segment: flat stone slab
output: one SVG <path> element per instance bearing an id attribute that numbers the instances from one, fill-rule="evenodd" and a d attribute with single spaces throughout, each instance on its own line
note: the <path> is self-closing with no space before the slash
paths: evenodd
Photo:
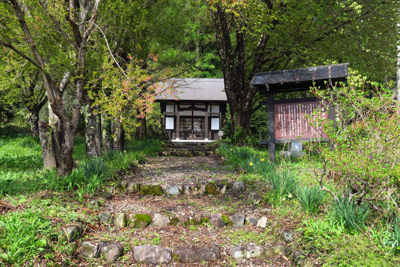
<path id="1" fill-rule="evenodd" d="M 229 217 L 232 222 L 232 226 L 235 228 L 242 228 L 244 224 L 245 220 L 245 216 L 243 215 L 237 214 L 239 215 L 232 215 Z"/>
<path id="2" fill-rule="evenodd" d="M 191 247 L 175 247 L 174 249 L 173 247 L 174 258 L 175 260 L 175 256 L 181 263 L 190 263 L 208 261 L 215 261 L 221 258 L 220 251 L 217 247 L 213 248 Z"/>
<path id="3" fill-rule="evenodd" d="M 158 227 L 167 227 L 169 225 L 170 221 L 169 217 L 167 216 L 156 213 L 155 215 L 154 213 L 154 218 L 153 218 L 151 226 Z"/>
<path id="4" fill-rule="evenodd" d="M 157 246 L 134 246 L 132 249 L 135 261 L 153 265 L 166 264 L 170 263 L 172 259 L 172 253 L 171 249 Z"/>

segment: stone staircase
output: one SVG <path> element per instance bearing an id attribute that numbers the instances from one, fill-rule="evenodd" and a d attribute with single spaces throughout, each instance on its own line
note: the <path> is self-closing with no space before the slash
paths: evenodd
<path id="1" fill-rule="evenodd" d="M 294 264 L 300 266 L 314 266 L 313 262 L 294 247 L 296 235 L 294 231 L 286 229 L 273 217 L 269 208 L 260 209 L 255 206 L 260 200 L 253 197 L 260 192 L 239 181 L 228 184 L 209 183 L 203 187 L 184 185 L 170 185 L 156 184 L 148 185 L 122 182 L 107 193 L 101 193 L 92 199 L 88 200 L 87 206 L 98 207 L 100 211 L 96 213 L 97 221 L 89 227 L 81 224 L 69 224 L 62 228 L 62 235 L 71 248 L 72 253 L 78 253 L 79 257 L 93 262 L 103 259 L 108 263 L 141 264 L 140 266 L 199 266 L 196 264 L 205 264 L 209 266 L 289 266 Z M 204 198 L 218 198 L 227 204 L 232 200 L 246 199 L 248 213 L 230 214 L 207 210 L 205 216 L 195 211 L 195 217 L 174 215 L 165 207 L 161 207 L 157 210 L 150 208 L 146 214 L 138 213 L 131 209 L 127 212 L 102 210 L 116 200 L 144 201 L 145 203 L 161 201 L 164 197 L 166 201 L 189 203 Z M 235 235 L 236 231 L 248 232 L 257 235 L 265 235 L 266 239 L 261 242 L 253 243 L 245 238 L 239 236 L 240 241 L 226 240 L 218 240 L 217 236 L 229 234 Z M 127 258 L 131 262 L 125 262 L 123 257 Z M 173 190 L 176 186 L 180 190 Z"/>
<path id="2" fill-rule="evenodd" d="M 179 156 L 184 157 L 189 156 L 207 156 L 215 154 L 215 150 L 217 149 L 219 145 L 208 142 L 194 142 L 196 141 L 190 142 L 191 141 L 183 142 L 174 142 L 168 141 L 166 147 L 163 151 L 158 154 L 161 156 Z"/>

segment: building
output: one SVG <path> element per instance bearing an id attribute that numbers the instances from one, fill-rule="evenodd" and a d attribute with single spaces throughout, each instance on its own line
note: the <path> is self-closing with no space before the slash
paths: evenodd
<path id="1" fill-rule="evenodd" d="M 226 94 L 224 91 L 224 83 L 223 79 L 179 79 L 176 83 L 177 88 L 175 94 L 163 94 L 157 97 L 156 101 L 160 102 L 161 109 L 163 116 L 163 126 L 168 135 L 169 139 L 173 142 L 211 142 L 216 140 L 220 140 L 223 133 L 222 128 L 225 116 L 227 100 Z"/>

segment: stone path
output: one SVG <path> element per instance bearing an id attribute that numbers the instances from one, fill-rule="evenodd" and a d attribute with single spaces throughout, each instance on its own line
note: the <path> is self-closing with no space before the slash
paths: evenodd
<path id="1" fill-rule="evenodd" d="M 93 205 L 99 207 L 98 221 L 89 228 L 78 225 L 67 225 L 64 230 L 64 236 L 72 243 L 77 242 L 79 255 L 83 258 L 98 260 L 101 254 L 109 263 L 113 262 L 117 266 L 135 266 L 140 262 L 140 266 L 152 266 L 156 264 L 163 266 L 234 266 L 289 266 L 293 264 L 292 260 L 300 259 L 298 252 L 291 249 L 291 243 L 295 237 L 292 220 L 275 218 L 269 207 L 264 204 L 255 205 L 254 194 L 262 194 L 256 185 L 237 186 L 237 174 L 226 170 L 219 158 L 198 156 L 187 158 L 162 157 L 150 158 L 147 164 L 140 166 L 135 175 L 123 177 L 120 183 L 111 194 L 104 194 L 89 201 Z M 161 195 L 152 195 L 153 191 L 140 190 L 151 184 L 160 187 Z M 219 194 L 208 194 L 210 183 L 220 189 Z M 168 190 L 175 185 L 182 189 L 176 194 L 170 194 Z M 204 185 L 204 192 L 193 194 L 196 188 Z M 86 232 L 82 238 L 77 233 Z M 127 192 L 130 185 L 134 190 Z M 74 233 L 72 238 L 68 233 Z"/>

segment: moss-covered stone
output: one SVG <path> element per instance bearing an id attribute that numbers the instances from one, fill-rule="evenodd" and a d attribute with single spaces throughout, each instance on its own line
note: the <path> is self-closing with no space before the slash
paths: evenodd
<path id="1" fill-rule="evenodd" d="M 143 195 L 152 195 L 154 196 L 163 195 L 163 191 L 160 185 L 142 185 L 140 189 L 140 194 Z"/>
<path id="2" fill-rule="evenodd" d="M 194 225 L 198 225 L 200 224 L 198 220 L 196 219 L 191 219 L 188 221 L 183 223 L 183 226 Z"/>
<path id="3" fill-rule="evenodd" d="M 150 215 L 144 214 L 132 214 L 128 216 L 128 221 L 129 227 L 134 228 L 144 228 L 148 226 L 152 221 L 152 219 Z"/>
<path id="4" fill-rule="evenodd" d="M 204 224 L 209 223 L 209 221 L 208 217 L 204 217 L 206 218 L 202 218 L 199 220 L 199 224 L 201 225 Z"/>
<path id="5" fill-rule="evenodd" d="M 233 224 L 231 220 L 230 220 L 228 216 L 224 215 L 221 216 L 221 217 L 223 221 L 224 221 L 227 226 L 232 226 Z"/>
<path id="6" fill-rule="evenodd" d="M 135 183 L 131 182 L 129 183 L 128 184 L 127 189 L 128 193 L 134 194 L 140 191 L 140 184 Z"/>
<path id="7" fill-rule="evenodd" d="M 228 190 L 232 188 L 232 183 L 224 181 L 219 182 L 227 187 L 225 188 Z"/>
<path id="8" fill-rule="evenodd" d="M 178 255 L 172 252 L 172 257 L 173 261 L 178 262 L 180 262 L 180 259 Z"/>
<path id="9" fill-rule="evenodd" d="M 174 217 L 173 219 L 172 217 L 170 224 L 173 226 L 177 226 L 179 222 L 180 222 L 178 218 Z"/>
<path id="10" fill-rule="evenodd" d="M 215 183 L 211 182 L 206 185 L 206 190 L 205 194 L 208 195 L 220 195 L 221 193 L 218 189 L 217 185 Z"/>

